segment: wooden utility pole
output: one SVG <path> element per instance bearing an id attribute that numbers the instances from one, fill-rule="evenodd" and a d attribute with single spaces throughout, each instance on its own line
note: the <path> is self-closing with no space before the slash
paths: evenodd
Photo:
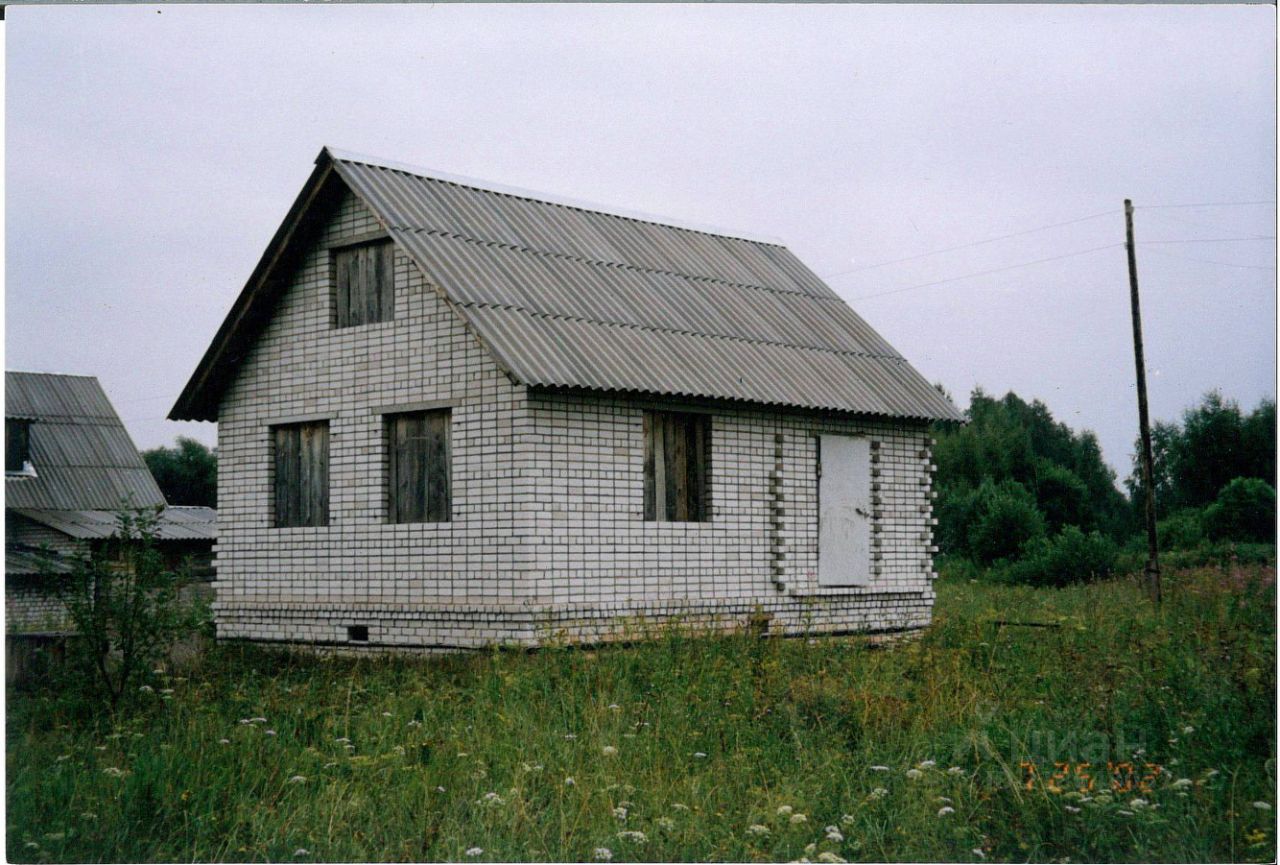
<path id="1" fill-rule="evenodd" d="M 1144 356 L 1142 334 L 1133 222 L 1133 206 L 1131 200 L 1124 201 L 1126 226 L 1126 245 L 1128 260 L 1137 388 L 1142 451 L 1141 456 L 1141 465 L 1145 494 L 1145 512 L 1148 546 L 1148 558 L 1145 570 L 1145 587 L 1150 598 L 1158 604 L 1162 599 L 1161 580 L 1158 560 L 1152 442 L 1150 433 Z"/>

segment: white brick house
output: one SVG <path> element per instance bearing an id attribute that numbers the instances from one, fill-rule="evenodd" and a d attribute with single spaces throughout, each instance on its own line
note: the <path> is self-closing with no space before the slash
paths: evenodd
<path id="1" fill-rule="evenodd" d="M 221 638 L 416 649 L 615 638 L 630 620 L 680 619 L 734 627 L 763 612 L 775 632 L 899 631 L 929 624 L 932 592 L 929 421 L 960 418 L 955 408 L 783 246 L 591 210 L 326 150 L 171 413 L 173 419 L 217 420 L 220 457 L 216 620 Z"/>

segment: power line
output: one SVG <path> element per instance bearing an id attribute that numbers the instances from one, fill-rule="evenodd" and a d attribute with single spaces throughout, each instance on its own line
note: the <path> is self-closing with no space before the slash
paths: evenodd
<path id="1" fill-rule="evenodd" d="M 971 278 L 993 274 L 1043 263 L 1050 262 L 1123 246 L 1120 242 L 1092 248 L 988 270 L 966 274 L 941 280 L 918 284 L 887 291 L 853 297 L 852 300 L 859 300 L 880 297 Z"/>
<path id="2" fill-rule="evenodd" d="M 1212 226 L 1205 223 L 1194 220 L 1190 220 L 1170 213 L 1158 213 L 1153 215 L 1158 219 L 1169 220 L 1187 226 L 1206 230 L 1217 233 L 1229 233 L 1232 229 Z M 1244 235 L 1252 238 L 1265 239 L 1263 236 L 1255 235 Z"/>
<path id="3" fill-rule="evenodd" d="M 1135 210 L 1181 208 L 1250 206 L 1259 205 L 1274 205 L 1278 203 L 1273 200 L 1259 201 L 1215 202 L 1147 205 L 1135 206 Z"/>
<path id="4" fill-rule="evenodd" d="M 1210 238 L 1188 239 L 1173 239 L 1138 241 L 1139 245 L 1146 244 L 1172 244 L 1195 243 L 1234 242 L 1262 240 L 1275 240 L 1277 236 L 1250 236 L 1248 237 Z"/>
<path id="5" fill-rule="evenodd" d="M 1180 260 L 1225 266 L 1229 267 L 1238 268 L 1264 270 L 1274 270 L 1277 268 L 1273 265 L 1258 265 L 1240 264 L 1214 260 L 1177 255 L 1158 249 L 1154 249 L 1150 251 L 1161 256 Z"/>
<path id="6" fill-rule="evenodd" d="M 1070 220 L 1037 227 L 986 239 L 944 248 L 937 249 L 915 255 L 849 269 L 826 275 L 822 279 L 830 279 L 848 274 L 914 260 L 937 254 L 964 249 L 987 244 L 1002 240 L 1034 233 L 1054 228 L 1071 225 L 1105 216 L 1110 216 L 1114 215 L 1110 210 Z"/>

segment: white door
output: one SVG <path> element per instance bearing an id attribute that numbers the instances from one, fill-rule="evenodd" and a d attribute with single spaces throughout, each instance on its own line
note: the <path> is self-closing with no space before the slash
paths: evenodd
<path id="1" fill-rule="evenodd" d="M 869 585 L 871 573 L 871 485 L 870 442 L 865 438 L 823 434 L 820 438 L 819 540 L 818 582 L 820 586 Z"/>

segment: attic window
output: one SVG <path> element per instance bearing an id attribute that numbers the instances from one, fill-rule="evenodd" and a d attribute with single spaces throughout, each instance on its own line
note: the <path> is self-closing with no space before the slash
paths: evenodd
<path id="1" fill-rule="evenodd" d="M 24 475 L 35 476 L 34 467 L 31 462 L 30 447 L 30 420 L 6 419 L 5 424 L 6 464 L 5 470 L 7 475 Z"/>
<path id="2" fill-rule="evenodd" d="M 394 320 L 394 260 L 391 240 L 380 240 L 335 248 L 332 252 L 334 326 L 341 328 Z"/>

